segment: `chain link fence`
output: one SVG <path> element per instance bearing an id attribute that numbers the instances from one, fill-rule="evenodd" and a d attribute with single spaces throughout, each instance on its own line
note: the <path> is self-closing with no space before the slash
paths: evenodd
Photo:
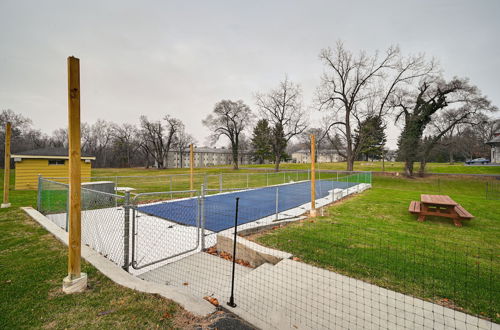
<path id="1" fill-rule="evenodd" d="M 128 199 L 130 195 L 120 195 L 92 189 L 81 188 L 81 209 L 82 243 L 90 247 L 118 265 L 124 267 L 126 266 L 127 252 L 125 236 L 127 227 L 125 222 L 130 218 L 130 213 Z M 43 178 L 39 178 L 38 201 L 37 207 L 40 212 L 61 228 L 68 232 L 68 201 L 69 185 L 64 183 L 50 180 Z M 109 186 L 104 185 L 103 189 L 109 190 Z M 99 186 L 94 187 L 99 189 Z"/>
<path id="2" fill-rule="evenodd" d="M 309 171 L 278 172 L 199 175 L 195 185 L 202 189 L 190 190 L 189 176 L 170 176 L 172 180 L 160 177 L 152 182 L 168 188 L 161 192 L 147 191 L 159 186 L 147 187 L 150 178 L 116 179 L 124 187 L 135 188 L 129 201 L 129 192 L 121 195 L 82 189 L 82 213 L 83 241 L 133 274 L 145 280 L 186 289 L 200 297 L 226 305 L 233 289 L 234 311 L 260 328 L 335 329 L 396 328 L 497 329 L 499 320 L 500 262 L 497 249 L 491 247 L 491 238 L 485 236 L 482 245 L 475 244 L 477 227 L 455 229 L 452 223 L 432 219 L 414 226 L 417 222 L 407 210 L 407 204 L 421 194 L 447 194 L 454 198 L 476 215 L 483 226 L 495 212 L 477 206 L 484 201 L 485 180 L 458 180 L 453 177 L 431 177 L 412 181 L 396 177 L 376 177 L 376 190 L 352 200 L 332 205 L 348 196 L 359 193 L 372 186 L 372 173 L 323 171 L 316 172 L 316 206 L 319 210 L 319 218 L 309 218 L 311 192 Z M 38 204 L 40 210 L 55 222 L 65 226 L 62 216 L 67 208 L 67 187 L 64 183 L 41 179 Z M 470 230 L 466 241 L 460 242 L 461 233 L 455 230 Z M 235 212 L 235 199 L 239 197 L 239 212 Z M 110 181 L 99 178 L 90 182 Z"/>

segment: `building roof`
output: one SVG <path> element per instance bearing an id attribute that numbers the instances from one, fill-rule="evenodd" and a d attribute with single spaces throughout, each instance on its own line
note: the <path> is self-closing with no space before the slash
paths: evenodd
<path id="1" fill-rule="evenodd" d="M 11 158 L 31 158 L 54 159 L 68 159 L 68 148 L 43 148 L 25 151 L 16 153 L 11 155 Z M 86 159 L 95 160 L 95 157 L 91 155 L 86 153 L 82 153 L 81 158 Z"/>
<path id="2" fill-rule="evenodd" d="M 486 144 L 500 144 L 500 135 L 496 135 L 498 136 L 494 136 L 490 141 L 486 142 Z"/>

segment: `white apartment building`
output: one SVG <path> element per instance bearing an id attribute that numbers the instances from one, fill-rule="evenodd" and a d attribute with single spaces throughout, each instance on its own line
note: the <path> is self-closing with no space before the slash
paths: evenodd
<path id="1" fill-rule="evenodd" d="M 209 148 L 205 147 L 199 148 L 194 147 L 194 167 L 199 168 L 213 166 L 223 166 L 232 164 L 232 152 L 230 149 L 216 148 Z M 190 152 L 188 147 L 181 153 L 177 150 L 171 150 L 168 155 L 167 168 L 186 168 L 190 167 Z M 252 160 L 251 153 L 247 152 L 239 152 L 239 164 L 243 165 L 254 164 Z"/>
<path id="2" fill-rule="evenodd" d="M 321 150 L 317 151 L 317 163 L 337 162 L 346 161 L 336 150 L 328 149 L 326 150 Z M 302 149 L 292 153 L 292 161 L 295 163 L 310 163 L 311 161 L 310 150 L 306 150 Z"/>

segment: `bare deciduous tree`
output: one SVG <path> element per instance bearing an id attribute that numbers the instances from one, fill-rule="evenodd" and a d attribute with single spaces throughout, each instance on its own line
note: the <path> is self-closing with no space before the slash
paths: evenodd
<path id="1" fill-rule="evenodd" d="M 65 128 L 60 128 L 55 130 L 54 130 L 50 138 L 49 139 L 49 144 L 53 147 L 62 147 L 67 148 L 68 146 L 68 130 Z"/>
<path id="2" fill-rule="evenodd" d="M 178 131 L 184 129 L 184 124 L 179 120 L 168 115 L 163 118 L 166 122 L 166 137 L 164 146 L 165 148 L 165 164 L 167 168 L 169 163 L 168 164 L 169 153 L 172 147 L 176 144 L 176 140 Z"/>
<path id="3" fill-rule="evenodd" d="M 165 168 L 164 163 L 164 127 L 160 121 L 149 121 L 146 116 L 140 116 L 140 142 L 141 148 L 147 156 L 152 158 L 155 161 L 158 168 Z"/>
<path id="4" fill-rule="evenodd" d="M 225 136 L 230 140 L 231 145 L 233 164 L 233 169 L 238 169 L 238 159 L 240 136 L 252 121 L 253 117 L 250 108 L 240 100 L 235 102 L 230 100 L 222 100 L 215 105 L 213 112 L 206 117 L 203 121 L 203 124 L 209 128 L 213 132 L 210 137 L 213 143 L 217 142 L 221 136 Z"/>
<path id="5" fill-rule="evenodd" d="M 287 145 L 292 138 L 304 132 L 307 127 L 307 117 L 302 105 L 302 91 L 299 85 L 295 84 L 286 77 L 278 87 L 266 93 L 256 95 L 256 103 L 263 118 L 267 119 L 270 124 L 272 131 L 272 137 L 271 142 L 275 163 L 275 171 L 279 171 L 279 166 L 286 149 Z"/>
<path id="6" fill-rule="evenodd" d="M 426 63 L 423 55 L 406 57 L 402 57 L 398 47 L 389 47 L 381 56 L 378 52 L 371 56 L 362 51 L 357 57 L 344 47 L 343 43 L 339 42 L 334 50 L 329 48 L 321 50 L 320 59 L 327 68 L 321 79 L 321 83 L 317 91 L 318 106 L 320 110 L 328 109 L 333 112 L 334 117 L 338 119 L 329 125 L 336 130 L 336 135 L 341 135 L 345 143 L 345 157 L 347 161 L 347 170 L 352 172 L 354 163 L 359 151 L 359 145 L 354 142 L 354 130 L 359 127 L 366 118 L 376 116 L 383 118 L 392 109 L 391 104 L 392 95 L 398 89 L 410 84 L 416 79 L 433 72 L 434 68 L 433 62 Z"/>
<path id="7" fill-rule="evenodd" d="M 91 125 L 83 123 L 81 127 L 82 146 L 82 150 L 96 157 L 96 166 L 101 167 L 107 164 L 108 148 L 111 144 L 114 131 L 114 125 L 111 123 L 100 119 Z"/>
<path id="8" fill-rule="evenodd" d="M 161 121 L 149 121 L 146 116 L 140 116 L 140 126 L 141 128 L 139 132 L 141 148 L 146 155 L 154 159 L 158 168 L 163 169 L 168 165 L 168 154 L 174 143 L 176 134 L 183 125 L 181 121 L 167 115 L 163 118 L 166 122 L 165 126 Z"/>
<path id="9" fill-rule="evenodd" d="M 128 124 L 126 123 L 121 125 L 114 125 L 113 134 L 113 148 L 115 155 L 115 157 L 120 165 L 126 167 L 131 167 L 132 158 L 140 146 L 139 142 L 137 139 L 138 134 L 137 129 L 134 125 Z"/>

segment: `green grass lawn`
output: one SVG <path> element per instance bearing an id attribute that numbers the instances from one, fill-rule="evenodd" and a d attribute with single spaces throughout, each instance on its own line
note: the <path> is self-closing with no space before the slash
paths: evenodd
<path id="1" fill-rule="evenodd" d="M 0 281 L 0 329 L 37 328 L 57 329 L 96 328 L 176 328 L 203 323 L 204 320 L 192 316 L 174 302 L 155 295 L 146 294 L 122 287 L 114 283 L 86 262 L 82 262 L 82 271 L 89 275 L 89 289 L 81 294 L 66 295 L 62 291 L 62 281 L 67 273 L 67 248 L 20 210 L 19 206 L 35 206 L 37 194 L 33 191 L 11 191 L 10 200 L 13 206 L 8 209 L 0 209 Z"/>
<path id="2" fill-rule="evenodd" d="M 308 263 L 329 269 L 398 291 L 440 303 L 500 321 L 500 261 L 498 253 L 500 249 L 500 225 L 499 200 L 485 200 L 484 189 L 485 180 L 479 179 L 439 178 L 412 179 L 374 176 L 372 189 L 326 208 L 325 215 L 311 222 L 305 221 L 270 231 L 256 238 L 259 243 L 291 253 Z M 420 193 L 437 193 L 449 195 L 477 217 L 460 228 L 454 227 L 449 219 L 430 217 L 423 223 L 416 222 L 416 216 L 407 213 L 410 200 L 419 200 Z"/>
<path id="3" fill-rule="evenodd" d="M 500 166 L 467 166 L 463 163 L 456 163 L 452 164 L 446 163 L 428 163 L 426 167 L 426 172 L 431 173 L 471 174 L 496 174 L 500 175 Z M 357 161 L 355 163 L 354 170 L 359 171 L 371 171 L 378 172 L 382 171 L 382 162 Z M 346 162 L 337 162 L 333 163 L 317 163 L 317 169 L 342 171 L 346 170 Z M 385 172 L 404 172 L 404 163 L 400 162 L 385 162 Z M 279 168 L 286 169 L 309 169 L 311 164 L 303 164 L 283 163 Z M 245 165 L 244 168 L 272 168 L 273 164 L 267 164 L 265 165 Z M 418 170 L 418 166 L 416 163 L 416 170 Z"/>
<path id="4" fill-rule="evenodd" d="M 500 265 L 498 252 L 500 248 L 499 235 L 500 229 L 499 200 L 485 200 L 485 178 L 433 177 L 410 179 L 396 177 L 374 176 L 372 189 L 325 209 L 325 215 L 311 222 L 305 221 L 274 230 L 256 238 L 260 243 L 293 253 L 305 262 L 330 269 L 386 287 L 487 317 L 499 322 L 500 299 L 499 292 Z M 186 312 L 172 302 L 154 296 L 137 293 L 114 284 L 85 262 L 82 269 L 90 275 L 90 289 L 82 295 L 65 296 L 61 292 L 61 282 L 66 272 L 66 249 L 16 207 L 36 205 L 36 193 L 32 191 L 11 191 L 12 209 L 0 210 L 0 293 L 0 328 L 25 327 L 79 327 L 89 324 L 94 327 L 173 327 L 186 317 Z M 407 211 L 410 200 L 418 200 L 421 193 L 436 193 L 449 195 L 477 217 L 458 229 L 447 219 L 431 218 L 421 224 Z M 189 177 L 175 175 L 188 173 L 187 169 L 165 170 L 123 169 L 93 169 L 93 176 L 119 177 L 139 175 L 147 178 L 119 178 L 119 185 L 137 187 L 139 191 L 169 191 L 170 177 L 174 178 L 172 188 L 180 190 L 189 189 Z M 220 173 L 224 172 L 224 188 L 259 186 L 306 179 L 305 174 L 288 173 L 245 175 L 259 170 L 212 169 L 196 169 L 195 190 L 205 183 L 212 189 L 218 189 Z M 454 170 L 467 173 L 488 168 L 457 166 Z M 319 169 L 343 169 L 341 164 L 321 164 Z M 307 169 L 308 164 L 286 164 L 284 168 Z M 450 174 L 452 166 L 433 164 Z M 358 170 L 367 170 L 366 165 L 359 165 Z"/>

